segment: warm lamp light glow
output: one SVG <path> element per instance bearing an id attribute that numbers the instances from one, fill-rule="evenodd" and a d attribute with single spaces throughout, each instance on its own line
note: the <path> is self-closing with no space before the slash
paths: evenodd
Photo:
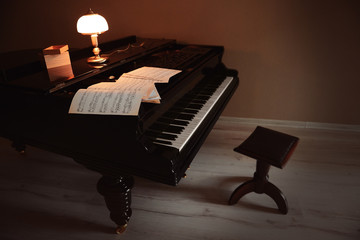
<path id="1" fill-rule="evenodd" d="M 77 31 L 82 34 L 86 35 L 99 34 L 103 33 L 109 29 L 108 26 L 107 22 L 104 17 L 98 14 L 87 14 L 79 18 L 77 22 Z"/>
<path id="2" fill-rule="evenodd" d="M 77 22 L 77 31 L 82 34 L 85 35 L 91 35 L 91 39 L 93 47 L 94 47 L 93 52 L 95 56 L 88 58 L 88 62 L 93 63 L 102 63 L 106 61 L 108 59 L 101 57 L 100 56 L 100 50 L 98 47 L 98 34 L 101 34 L 105 32 L 109 29 L 107 22 L 104 17 L 100 15 L 95 13 L 90 9 L 88 13 L 79 18 Z"/>

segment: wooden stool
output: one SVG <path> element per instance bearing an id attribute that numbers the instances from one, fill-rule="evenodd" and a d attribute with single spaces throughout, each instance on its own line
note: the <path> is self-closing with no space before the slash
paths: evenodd
<path id="1" fill-rule="evenodd" d="M 256 169 L 253 179 L 241 184 L 232 194 L 229 200 L 229 206 L 237 203 L 241 197 L 248 193 L 253 192 L 260 194 L 264 193 L 271 197 L 276 202 L 277 206 L 281 213 L 287 214 L 288 210 L 287 201 L 282 192 L 273 184 L 268 181 L 268 173 L 271 165 L 282 169 L 295 149 L 299 140 L 299 138 L 269 129 L 258 126 L 250 136 L 241 144 L 233 150 L 235 151 L 257 160 Z"/>

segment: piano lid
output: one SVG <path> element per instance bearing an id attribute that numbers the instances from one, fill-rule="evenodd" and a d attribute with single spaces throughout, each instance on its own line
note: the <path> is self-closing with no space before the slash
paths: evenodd
<path id="1" fill-rule="evenodd" d="M 42 49 L 36 49 L 24 50 L 13 52 L 2 53 L 0 59 L 1 72 L 0 79 L 0 85 L 15 88 L 22 89 L 36 93 L 41 93 L 45 94 L 54 92 L 81 81 L 92 76 L 129 62 L 175 43 L 175 40 L 157 39 L 146 39 L 138 38 L 134 36 L 124 38 L 106 43 L 100 45 L 101 55 L 109 56 L 109 60 L 105 63 L 101 65 L 94 65 L 88 64 L 86 60 L 92 53 L 92 47 L 79 50 L 74 50 L 70 48 L 70 53 L 71 65 L 74 76 L 70 78 L 57 81 L 51 81 L 48 72 L 42 52 Z"/>

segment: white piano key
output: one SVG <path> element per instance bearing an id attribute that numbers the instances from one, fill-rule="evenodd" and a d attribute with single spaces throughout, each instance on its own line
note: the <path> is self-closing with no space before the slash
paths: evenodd
<path id="1" fill-rule="evenodd" d="M 218 87 L 212 95 L 207 101 L 204 105 L 194 117 L 192 120 L 188 121 L 189 123 L 185 128 L 180 134 L 174 134 L 178 136 L 175 140 L 171 140 L 159 138 L 155 138 L 159 140 L 171 142 L 172 145 L 170 145 L 154 142 L 156 144 L 170 146 L 174 147 L 181 151 L 188 141 L 193 135 L 214 106 L 220 98 L 224 92 L 233 80 L 233 77 L 226 77 L 224 80 Z M 175 119 L 178 120 L 182 120 L 180 119 Z M 164 131 L 164 133 L 168 133 L 166 132 Z"/>

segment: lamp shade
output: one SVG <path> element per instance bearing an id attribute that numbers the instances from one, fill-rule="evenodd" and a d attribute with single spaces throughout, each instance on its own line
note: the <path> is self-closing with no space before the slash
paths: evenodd
<path id="1" fill-rule="evenodd" d="M 98 14 L 94 13 L 90 10 L 88 14 L 84 15 L 78 19 L 77 24 L 77 31 L 82 34 L 85 35 L 100 34 L 108 30 L 109 29 L 108 24 L 104 17 Z"/>

